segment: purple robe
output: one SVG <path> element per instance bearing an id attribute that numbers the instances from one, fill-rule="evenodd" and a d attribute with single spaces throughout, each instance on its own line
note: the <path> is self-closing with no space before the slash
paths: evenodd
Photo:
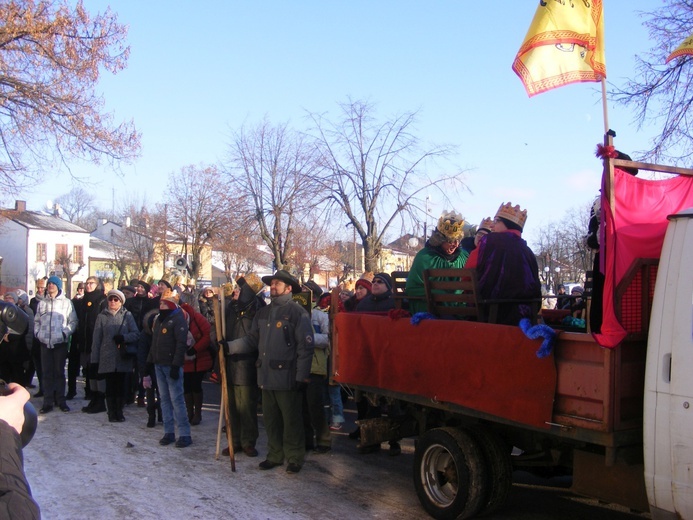
<path id="1" fill-rule="evenodd" d="M 519 235 L 511 231 L 506 232 L 494 232 L 483 237 L 480 241 L 477 266 L 478 292 L 480 300 L 508 299 L 523 300 L 541 299 L 541 285 L 539 280 L 538 267 L 535 255 Z M 526 304 L 518 303 L 499 304 L 498 313 L 498 323 L 517 325 L 522 318 L 529 318 L 533 323 L 536 318 L 533 314 L 531 303 Z"/>

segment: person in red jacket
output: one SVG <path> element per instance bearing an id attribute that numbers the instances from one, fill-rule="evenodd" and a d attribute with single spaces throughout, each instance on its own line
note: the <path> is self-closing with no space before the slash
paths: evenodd
<path id="1" fill-rule="evenodd" d="M 184 373 L 184 396 L 189 420 L 191 425 L 200 425 L 203 400 L 202 382 L 206 373 L 213 368 L 213 360 L 210 348 L 210 336 L 211 326 L 208 320 L 187 303 L 181 303 L 181 307 L 186 313 L 189 327 L 188 342 L 188 349 L 185 354 Z"/>

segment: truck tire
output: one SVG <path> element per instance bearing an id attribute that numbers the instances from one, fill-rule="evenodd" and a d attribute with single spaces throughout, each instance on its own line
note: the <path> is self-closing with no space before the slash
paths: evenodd
<path id="1" fill-rule="evenodd" d="M 461 430 L 453 428 L 437 428 L 427 432 L 417 441 L 413 474 L 415 488 L 419 499 L 425 510 L 433 517 L 439 520 L 447 520 L 469 518 L 477 514 L 485 503 L 487 496 L 487 485 L 488 479 L 485 458 L 479 443 L 469 434 Z"/>
<path id="2" fill-rule="evenodd" d="M 487 490 L 486 501 L 482 505 L 478 515 L 488 515 L 498 510 L 506 501 L 512 485 L 512 467 L 511 456 L 512 446 L 507 444 L 492 430 L 478 425 L 464 428 L 477 442 L 481 447 L 487 467 Z"/>

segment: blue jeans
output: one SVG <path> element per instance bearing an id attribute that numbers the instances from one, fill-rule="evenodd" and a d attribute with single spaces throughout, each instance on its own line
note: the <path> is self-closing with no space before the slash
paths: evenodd
<path id="1" fill-rule="evenodd" d="M 343 404 L 341 394 L 341 386 L 338 384 L 334 385 L 329 385 L 328 388 L 329 397 L 330 397 L 332 416 L 332 423 L 345 423 L 343 408 Z"/>
<path id="2" fill-rule="evenodd" d="M 156 379 L 159 390 L 163 421 L 165 434 L 175 433 L 175 425 L 177 424 L 179 437 L 184 436 L 191 436 L 191 429 L 187 414 L 184 397 L 183 380 L 183 369 L 179 367 L 179 376 L 177 380 L 170 378 L 170 366 L 157 365 L 155 367 Z"/>

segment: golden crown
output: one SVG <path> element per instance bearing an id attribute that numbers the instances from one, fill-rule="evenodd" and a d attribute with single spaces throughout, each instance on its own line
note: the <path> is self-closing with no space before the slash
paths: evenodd
<path id="1" fill-rule="evenodd" d="M 497 212 L 496 217 L 501 217 L 510 221 L 518 225 L 523 229 L 527 218 L 527 211 L 521 209 L 519 205 L 511 206 L 513 205 L 509 202 L 505 204 L 501 204 Z"/>
<path id="2" fill-rule="evenodd" d="M 486 230 L 487 232 L 491 232 L 493 229 L 493 220 L 491 217 L 487 217 L 482 220 L 477 229 L 477 233 L 478 232 L 482 230 Z"/>
<path id="3" fill-rule="evenodd" d="M 464 217 L 454 212 L 444 212 L 440 217 L 437 226 L 437 230 L 448 239 L 459 240 L 462 238 L 464 231 L 464 223 L 465 225 Z"/>

